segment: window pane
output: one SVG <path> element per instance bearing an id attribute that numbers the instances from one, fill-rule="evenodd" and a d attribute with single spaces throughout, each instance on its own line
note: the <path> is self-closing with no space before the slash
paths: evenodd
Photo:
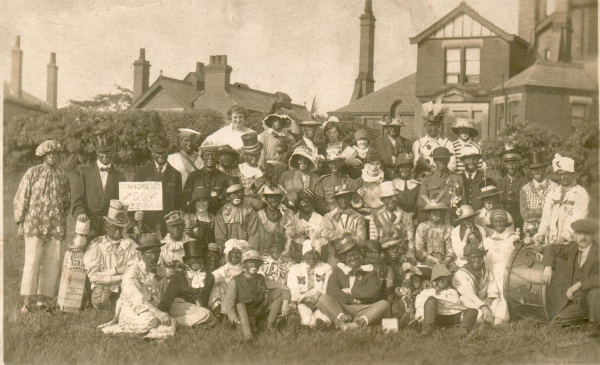
<path id="1" fill-rule="evenodd" d="M 467 61 L 471 61 L 480 60 L 480 48 L 466 48 L 466 59 Z"/>
<path id="2" fill-rule="evenodd" d="M 460 73 L 460 62 L 448 62 L 447 64 L 447 68 L 446 72 L 449 73 Z"/>
<path id="3" fill-rule="evenodd" d="M 457 84 L 459 79 L 459 76 L 457 75 L 447 75 L 446 79 L 446 83 L 450 84 L 451 83 Z"/>
<path id="4" fill-rule="evenodd" d="M 469 75 L 479 75 L 480 71 L 480 62 L 478 61 L 467 61 L 466 64 L 466 74 Z"/>
<path id="5" fill-rule="evenodd" d="M 447 49 L 446 52 L 446 60 L 449 61 L 460 61 L 460 49 Z"/>

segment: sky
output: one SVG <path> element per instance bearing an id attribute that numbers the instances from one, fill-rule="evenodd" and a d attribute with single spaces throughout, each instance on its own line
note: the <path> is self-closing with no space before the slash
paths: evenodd
<path id="1" fill-rule="evenodd" d="M 321 112 L 331 111 L 348 104 L 358 72 L 360 17 L 364 8 L 364 0 L 135 0 L 20 0 L 0 5 L 1 13 L 7 17 L 0 25 L 0 29 L 5 36 L 0 41 L 3 79 L 10 82 L 11 52 L 17 34 L 21 36 L 21 48 L 24 52 L 23 69 L 23 89 L 45 101 L 47 70 L 50 52 L 56 52 L 59 70 L 58 107 L 66 106 L 69 99 L 87 100 L 100 93 L 116 92 L 115 84 L 133 89 L 133 63 L 138 57 L 140 48 L 146 48 L 146 59 L 151 63 L 150 84 L 160 75 L 181 79 L 189 72 L 194 71 L 196 62 L 208 64 L 210 55 L 228 55 L 228 64 L 233 68 L 231 82 L 242 82 L 253 88 L 273 93 L 279 91 L 289 94 L 294 103 L 310 105 L 315 96 Z M 373 0 L 373 12 L 376 18 L 374 74 L 376 91 L 416 71 L 416 45 L 410 45 L 409 37 L 415 36 L 456 7 L 461 0 Z M 471 0 L 465 2 L 484 17 L 509 33 L 517 32 L 518 0 Z"/>

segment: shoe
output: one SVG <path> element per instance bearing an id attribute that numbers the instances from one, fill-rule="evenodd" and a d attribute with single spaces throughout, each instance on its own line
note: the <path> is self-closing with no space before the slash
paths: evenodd
<path id="1" fill-rule="evenodd" d="M 336 323 L 336 327 L 341 329 L 341 327 L 352 321 L 352 317 L 346 314 L 344 314 L 337 318 L 335 322 Z"/>
<path id="2" fill-rule="evenodd" d="M 365 319 L 361 317 L 355 317 L 353 321 L 353 323 L 354 323 L 358 324 L 361 328 L 363 327 L 367 327 L 367 323 Z"/>
<path id="3" fill-rule="evenodd" d="M 433 326 L 431 325 L 423 325 L 422 329 L 420 333 L 420 336 L 425 337 L 431 336 L 433 333 Z"/>
<path id="4" fill-rule="evenodd" d="M 286 326 L 287 322 L 285 317 L 281 316 L 279 316 L 276 320 L 274 324 L 274 329 L 278 331 L 282 331 Z"/>
<path id="5" fill-rule="evenodd" d="M 321 331 L 326 329 L 330 325 L 323 320 L 319 318 L 317 318 L 315 322 L 315 326 L 316 330 Z"/>
<path id="6" fill-rule="evenodd" d="M 31 312 L 31 306 L 29 305 L 24 305 L 20 310 L 21 313 L 26 314 Z"/>
<path id="7" fill-rule="evenodd" d="M 361 328 L 361 327 L 359 324 L 352 322 L 348 323 L 344 323 L 340 328 L 342 332 L 349 332 L 357 330 Z"/>
<path id="8" fill-rule="evenodd" d="M 298 315 L 292 314 L 293 315 L 289 315 L 287 319 L 286 330 L 289 333 L 295 333 L 297 329 L 300 325 L 300 319 Z"/>
<path id="9" fill-rule="evenodd" d="M 456 327 L 454 331 L 454 336 L 458 338 L 461 338 L 465 336 L 469 333 L 469 329 L 468 329 L 465 327 Z"/>
<path id="10" fill-rule="evenodd" d="M 49 304 L 48 304 L 44 302 L 38 302 L 37 305 L 36 304 L 38 310 L 41 311 L 49 313 L 51 313 L 53 312 Z"/>

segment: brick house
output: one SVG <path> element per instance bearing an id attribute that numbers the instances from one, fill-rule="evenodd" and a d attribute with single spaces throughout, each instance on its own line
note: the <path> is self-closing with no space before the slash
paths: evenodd
<path id="1" fill-rule="evenodd" d="M 17 116 L 31 114 L 47 114 L 57 109 L 58 75 L 58 68 L 56 64 L 56 55 L 53 51 L 50 55 L 50 62 L 48 65 L 46 102 L 40 99 L 22 89 L 23 69 L 23 52 L 20 47 L 20 36 L 17 35 L 15 45 L 12 50 L 11 78 L 10 82 L 4 82 L 3 89 L 4 93 L 3 102 L 3 119 L 5 124 Z"/>
<path id="2" fill-rule="evenodd" d="M 160 75 L 153 84 L 149 86 L 150 63 L 145 58 L 145 49 L 141 48 L 139 58 L 134 63 L 133 103 L 129 109 L 136 109 L 166 111 L 188 111 L 196 109 L 208 108 L 216 110 L 225 117 L 228 109 L 234 105 L 243 106 L 251 112 L 264 113 L 270 109 L 274 101 L 282 100 L 292 108 L 289 113 L 296 121 L 309 120 L 310 114 L 306 107 L 292 103 L 292 99 L 284 92 L 269 93 L 253 89 L 242 83 L 230 84 L 230 76 L 233 69 L 227 63 L 227 55 L 211 56 L 209 65 L 197 62 L 195 72 L 190 72 L 181 80 Z"/>
<path id="3" fill-rule="evenodd" d="M 492 89 L 490 94 L 492 98 L 490 118 L 490 128 L 495 134 L 508 120 L 525 120 L 542 124 L 563 136 L 570 134 L 575 126 L 583 120 L 598 120 L 598 84 L 597 80 L 598 32 L 598 15 L 597 0 L 519 0 L 519 34 L 533 46 L 536 62 L 524 71 Z"/>

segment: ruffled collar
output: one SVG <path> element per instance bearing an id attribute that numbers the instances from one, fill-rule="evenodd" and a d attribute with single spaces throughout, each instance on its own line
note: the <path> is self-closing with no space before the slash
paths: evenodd
<path id="1" fill-rule="evenodd" d="M 206 277 L 206 272 L 201 269 L 199 271 L 195 271 L 189 268 L 186 272 L 186 276 L 191 287 L 196 289 L 205 287 L 204 286 L 204 282 Z"/>
<path id="2" fill-rule="evenodd" d="M 511 232 L 507 229 L 505 229 L 502 233 L 498 233 L 498 232 L 494 230 L 490 237 L 490 238 L 498 240 L 504 240 L 515 234 L 514 232 Z"/>
<path id="3" fill-rule="evenodd" d="M 367 173 L 366 169 L 365 167 L 362 171 L 362 176 L 361 176 L 364 181 L 368 183 L 374 182 L 379 184 L 383 182 L 384 178 L 384 171 L 380 170 L 377 176 L 372 176 Z"/>
<path id="4" fill-rule="evenodd" d="M 222 209 L 222 213 L 225 223 L 231 224 L 232 223 L 242 223 L 244 218 L 247 213 L 251 208 L 246 207 L 245 202 L 242 202 L 239 206 L 235 206 L 230 203 L 225 204 Z"/>
<path id="5" fill-rule="evenodd" d="M 184 233 L 180 241 L 176 241 L 171 238 L 170 233 L 165 236 L 165 237 L 162 242 L 165 243 L 165 247 L 166 249 L 171 251 L 175 251 L 183 249 L 184 242 L 188 242 L 192 239 Z"/>
<path id="6" fill-rule="evenodd" d="M 357 146 L 352 146 L 353 148 L 357 153 L 360 158 L 366 158 L 369 151 L 369 147 L 365 148 L 367 149 L 362 149 Z"/>
<path id="7" fill-rule="evenodd" d="M 251 166 L 245 162 L 241 164 L 239 164 L 240 173 L 246 178 L 259 178 L 263 176 L 263 172 L 260 168 Z"/>
<path id="8" fill-rule="evenodd" d="M 337 264 L 338 268 L 339 268 L 343 271 L 345 275 L 349 275 L 353 269 L 341 262 Z M 358 271 L 369 272 L 373 271 L 373 265 L 369 264 L 365 265 L 363 265 L 359 267 Z"/>

